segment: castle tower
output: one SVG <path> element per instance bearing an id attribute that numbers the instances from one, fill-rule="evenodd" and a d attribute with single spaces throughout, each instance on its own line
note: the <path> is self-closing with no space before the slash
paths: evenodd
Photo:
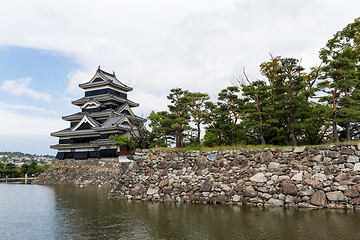
<path id="1" fill-rule="evenodd" d="M 129 136 L 132 131 L 135 135 L 139 126 L 146 122 L 146 119 L 136 116 L 133 112 L 131 108 L 140 106 L 139 104 L 132 101 L 127 98 L 127 93 L 134 89 L 122 83 L 116 78 L 115 73 L 112 74 L 101 70 L 99 66 L 93 78 L 88 83 L 79 84 L 79 87 L 85 90 L 85 96 L 72 102 L 72 104 L 80 107 L 81 111 L 74 114 L 62 117 L 63 120 L 69 121 L 70 127 L 57 132 L 51 133 L 51 136 L 59 137 L 59 144 L 50 147 L 58 150 L 56 157 L 58 159 L 80 159 L 110 157 L 115 157 L 119 155 L 131 154 L 126 146 L 120 149 L 115 146 L 115 142 L 107 139 L 109 136 L 117 134 Z"/>

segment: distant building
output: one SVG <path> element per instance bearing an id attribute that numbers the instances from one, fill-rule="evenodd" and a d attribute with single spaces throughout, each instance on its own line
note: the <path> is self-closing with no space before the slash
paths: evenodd
<path id="1" fill-rule="evenodd" d="M 91 158 L 114 157 L 118 155 L 129 154 L 129 150 L 127 146 L 120 148 L 115 146 L 115 142 L 107 139 L 109 136 L 117 134 L 128 136 L 132 130 L 136 135 L 139 126 L 146 122 L 146 119 L 136 116 L 131 109 L 140 105 L 128 99 L 127 93 L 134 89 L 122 83 L 116 78 L 115 73 L 112 74 L 101 70 L 99 66 L 93 78 L 88 83 L 79 84 L 79 87 L 85 90 L 85 96 L 71 103 L 81 108 L 81 112 L 62 117 L 63 120 L 69 121 L 70 127 L 57 132 L 51 133 L 51 136 L 59 137 L 59 144 L 50 147 L 58 150 L 56 157 L 58 159 L 82 159 Z"/>

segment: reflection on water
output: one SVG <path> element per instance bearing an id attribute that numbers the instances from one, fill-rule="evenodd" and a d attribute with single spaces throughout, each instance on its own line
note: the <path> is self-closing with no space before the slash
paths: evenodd
<path id="1" fill-rule="evenodd" d="M 111 238 L 120 239 L 358 239 L 360 235 L 357 230 L 360 220 L 360 212 L 333 210 L 322 210 L 242 207 L 234 206 L 195 204 L 132 202 L 107 199 L 109 188 L 66 186 L 44 186 L 0 183 L 0 239 L 18 239 L 22 238 L 33 239 L 107 239 Z"/>

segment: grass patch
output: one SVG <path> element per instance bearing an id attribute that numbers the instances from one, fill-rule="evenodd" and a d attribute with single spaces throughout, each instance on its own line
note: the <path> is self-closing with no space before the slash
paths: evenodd
<path id="1" fill-rule="evenodd" d="M 169 148 L 163 147 L 155 148 L 151 148 L 151 150 L 164 151 L 184 150 L 187 151 L 193 150 L 204 151 L 218 151 L 231 150 L 252 149 L 276 148 L 278 148 L 295 147 L 293 146 L 287 146 L 267 145 L 238 145 L 234 146 L 220 146 L 212 147 L 198 146 L 182 148 Z M 320 146 L 329 145 L 350 144 L 356 144 L 360 143 L 360 139 L 355 141 L 347 141 L 336 143 L 332 142 L 330 143 L 326 143 L 318 145 L 303 145 L 306 146 Z"/>

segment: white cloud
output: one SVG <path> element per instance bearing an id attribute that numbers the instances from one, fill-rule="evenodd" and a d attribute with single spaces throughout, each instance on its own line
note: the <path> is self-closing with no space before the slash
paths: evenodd
<path id="1" fill-rule="evenodd" d="M 57 111 L 49 110 L 44 109 L 46 108 L 41 108 L 37 107 L 24 105 L 18 104 L 7 104 L 3 102 L 0 102 L 0 109 L 15 110 L 28 110 L 35 111 L 47 114 L 58 115 L 58 113 Z"/>
<path id="2" fill-rule="evenodd" d="M 301 2 L 280 0 L 237 1 L 233 0 L 221 1 L 211 0 L 185 1 L 175 1 L 155 0 L 150 2 L 141 0 L 129 1 L 68 1 L 55 2 L 37 1 L 36 4 L 25 1 L 21 2 L 22 8 L 18 9 L 19 1 L 14 0 L 4 6 L 0 11 L 0 21 L 12 23 L 0 25 L 0 31 L 6 33 L 0 40 L 0 44 L 43 49 L 59 52 L 66 56 L 72 56 L 82 67 L 82 71 L 74 71 L 68 75 L 69 83 L 66 92 L 75 95 L 83 94 L 82 90 L 78 88 L 78 84 L 90 80 L 99 63 L 105 71 L 116 71 L 119 80 L 127 84 L 129 80 L 136 90 L 166 97 L 172 87 L 180 87 L 194 91 L 208 92 L 212 96 L 216 96 L 221 89 L 229 86 L 233 76 L 239 77 L 244 66 L 251 79 L 260 78 L 259 63 L 269 60 L 269 52 L 286 57 L 303 58 L 303 66 L 309 67 L 319 63 L 318 51 L 334 33 L 358 16 L 357 10 L 360 5 L 359 1 L 351 1 L 352 8 L 334 1 L 305 0 Z"/>
<path id="3" fill-rule="evenodd" d="M 66 92 L 72 94 L 72 95 L 76 95 L 83 94 L 84 90 L 82 90 L 79 86 L 80 83 L 84 83 L 88 81 L 92 78 L 92 75 L 88 73 L 77 71 L 76 71 L 68 74 L 67 76 L 69 80 L 68 86 L 67 87 Z"/>
<path id="4" fill-rule="evenodd" d="M 34 98 L 34 99 L 38 100 L 42 100 L 48 102 L 52 101 L 51 100 L 51 96 L 47 93 L 42 93 L 29 88 L 28 86 L 32 80 L 31 78 L 21 78 L 23 79 L 13 80 L 7 80 L 2 83 L 0 87 L 2 90 L 8 92 L 17 96 L 21 96 L 23 95 Z"/>
<path id="5" fill-rule="evenodd" d="M 133 110 L 135 114 L 141 117 L 147 118 L 152 110 L 156 112 L 159 111 L 163 111 L 168 109 L 163 107 L 166 106 L 171 103 L 168 100 L 165 95 L 159 96 L 161 95 L 155 95 L 155 94 L 138 90 L 134 90 L 134 92 L 129 93 L 128 96 L 129 99 L 140 104 L 139 108 L 134 108 Z"/>
<path id="6" fill-rule="evenodd" d="M 33 107 L 27 106 L 16 105 L 12 105 L 15 108 L 11 108 L 11 105 L 6 104 L 0 102 L 0 123 L 0 136 L 16 136 L 19 142 L 20 142 L 23 137 L 48 137 L 50 134 L 50 132 L 54 132 L 62 129 L 68 127 L 68 123 L 60 119 L 54 119 L 42 117 L 36 117 L 15 113 L 12 109 L 33 109 Z"/>
<path id="7" fill-rule="evenodd" d="M 50 145 L 54 144 L 58 141 L 57 138 L 51 137 L 49 133 L 57 131 L 68 127 L 68 123 L 60 119 L 54 119 L 42 117 L 35 117 L 16 113 L 12 110 L 21 109 L 27 109 L 39 111 L 43 111 L 41 109 L 29 106 L 3 104 L 1 101 L 0 106 L 0 150 L 5 151 L 18 151 L 43 154 L 55 154 L 55 150 L 50 150 Z"/>

